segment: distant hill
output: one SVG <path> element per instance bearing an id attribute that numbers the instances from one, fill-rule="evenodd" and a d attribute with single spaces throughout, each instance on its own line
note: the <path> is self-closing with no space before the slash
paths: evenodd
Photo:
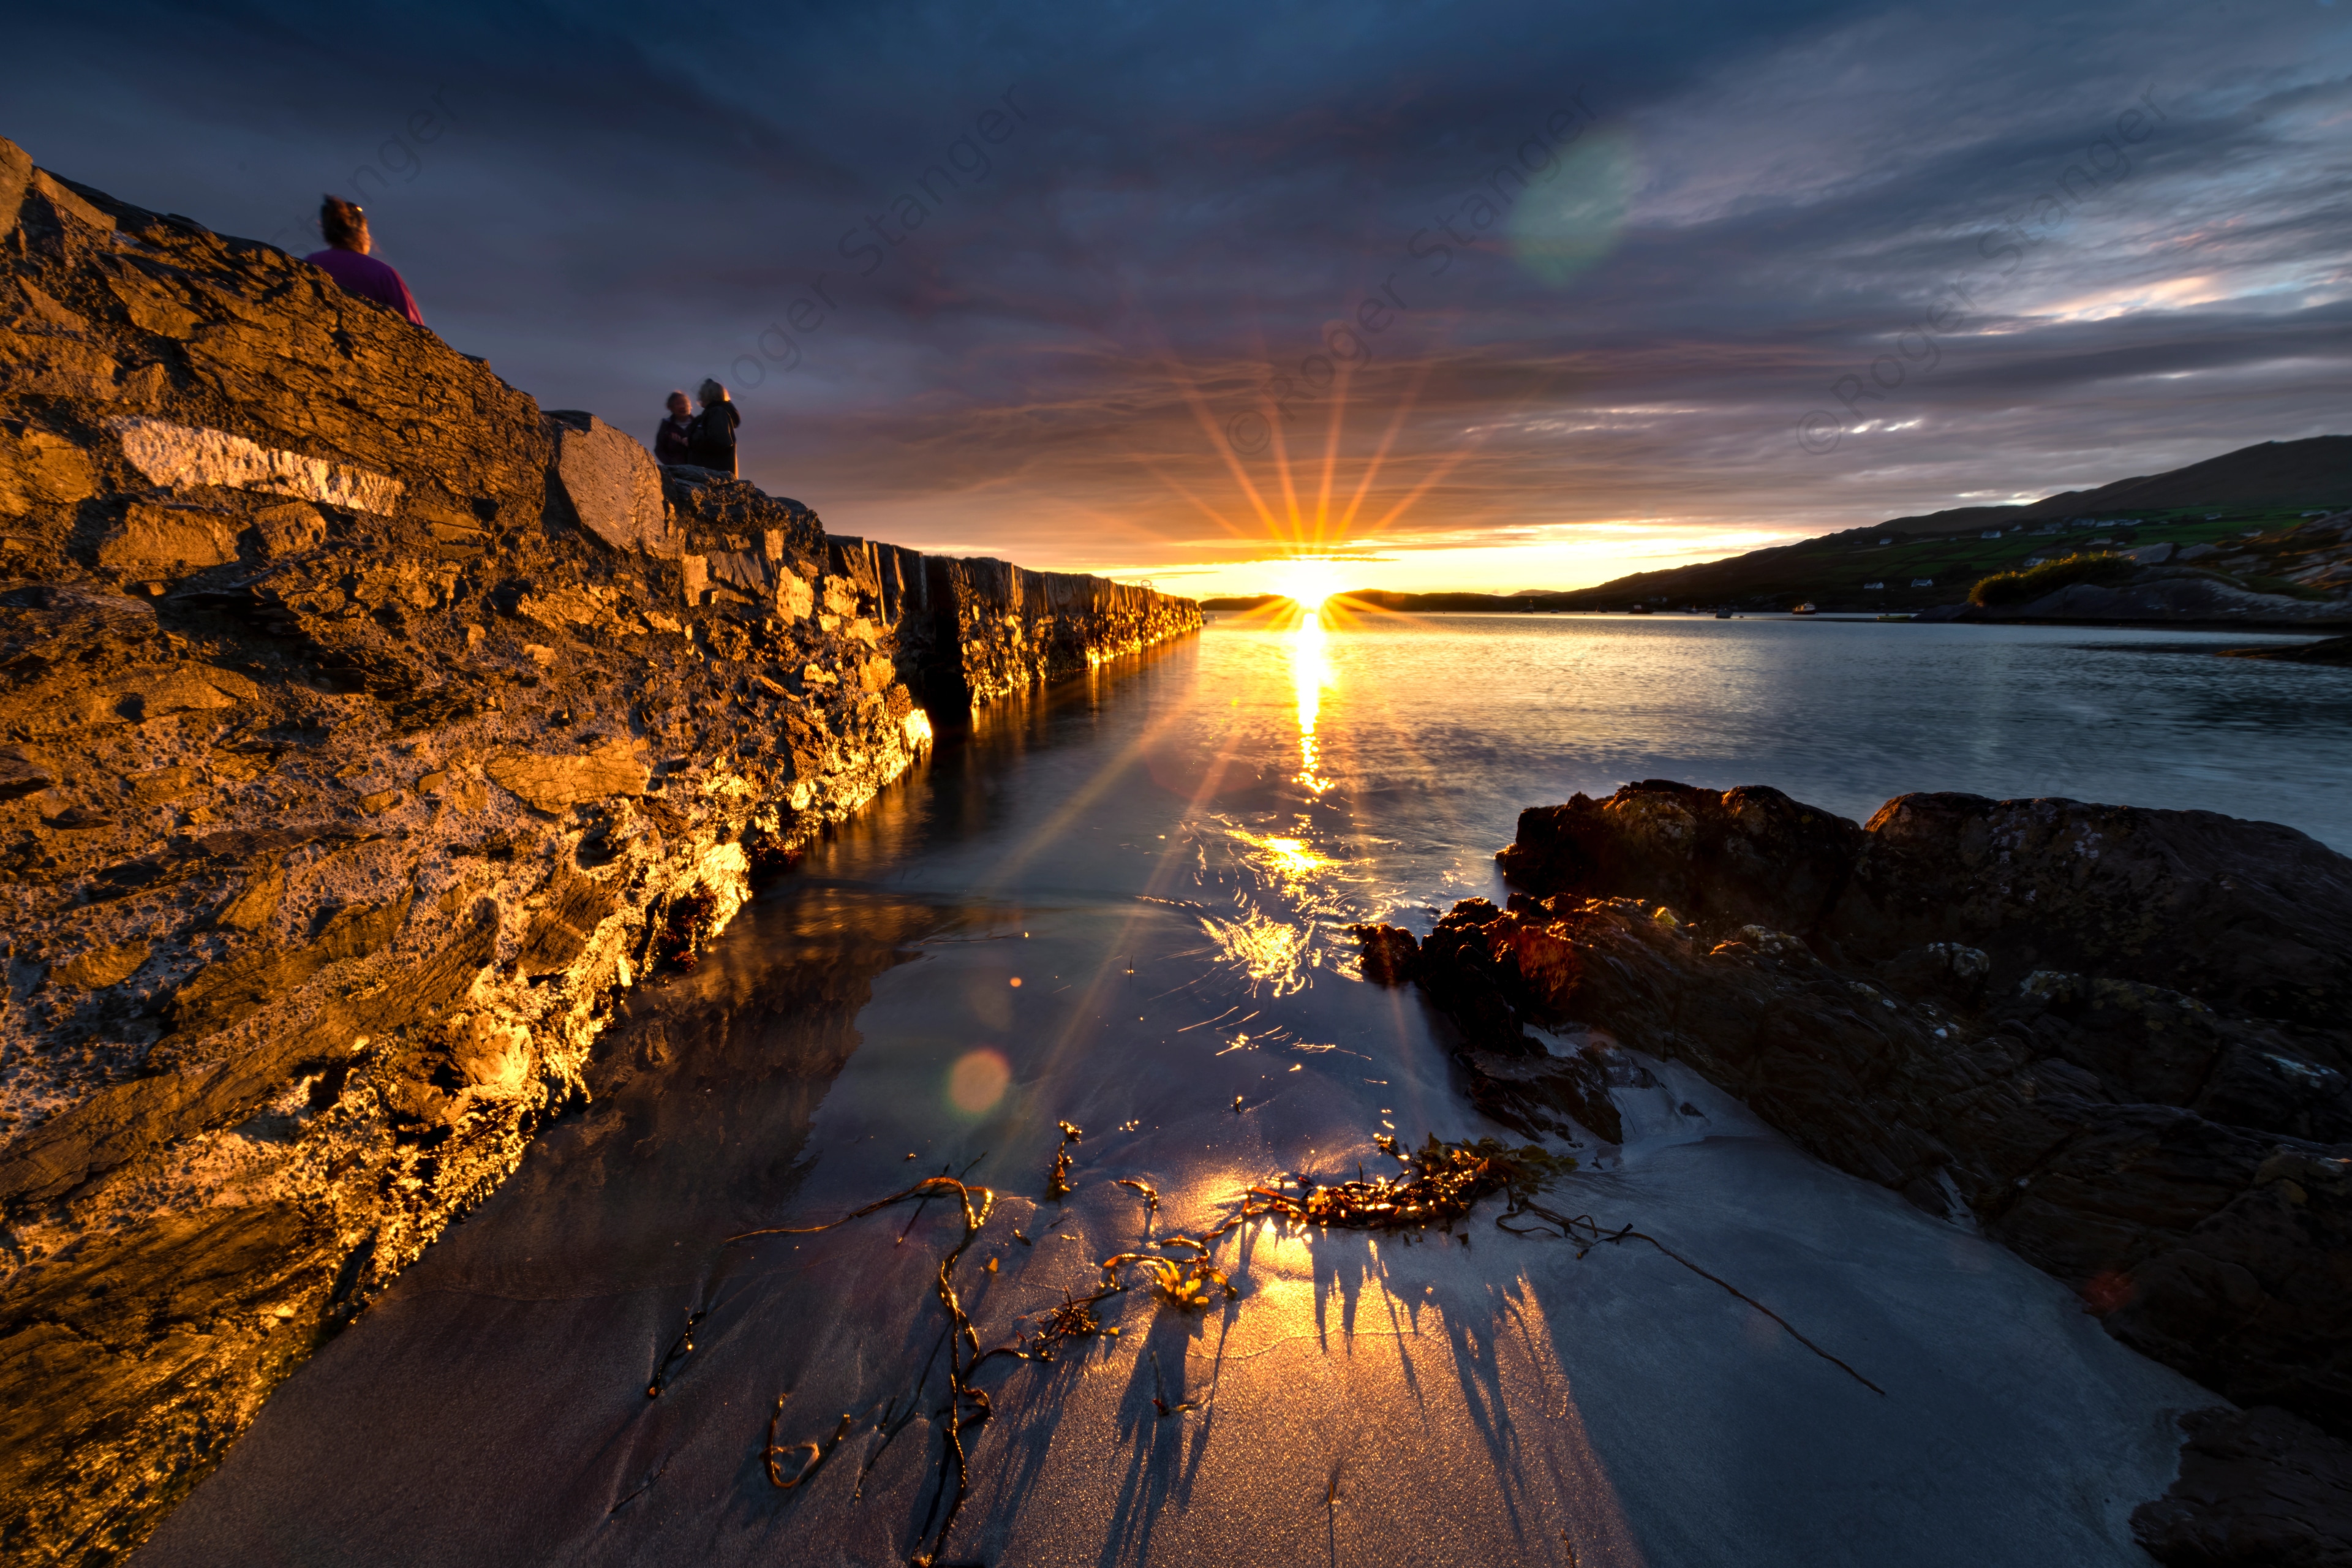
<path id="1" fill-rule="evenodd" d="M 1547 609 L 1617 609 L 1687 604 L 1769 611 L 1809 601 L 1824 610 L 1912 610 L 1962 601 L 1976 580 L 2044 554 L 2170 542 L 2189 545 L 2292 524 L 2305 511 L 2339 510 L 2352 503 L 2352 436 L 2326 436 L 2284 443 L 2263 443 L 2166 473 L 2126 479 L 2089 490 L 2064 491 L 2029 504 L 1960 508 L 1906 517 L 1702 564 L 1635 574 L 1535 601 Z"/>
<path id="2" fill-rule="evenodd" d="M 2339 510 L 2352 504 L 2352 435 L 2256 445 L 2166 473 L 2126 479 L 2089 490 L 2063 491 L 2028 504 L 1966 507 L 1904 517 L 1704 563 L 1629 575 L 1590 588 L 1560 592 L 1521 590 L 1507 595 L 1360 590 L 1338 596 L 1359 609 L 1410 613 L 1511 612 L 1704 607 L 1765 612 L 1811 603 L 1822 611 L 1914 611 L 1962 603 L 1977 580 L 2047 555 L 2171 542 L 2186 547 L 2293 527 L 2305 512 Z M 1211 610 L 1256 608 L 1280 595 L 1204 601 Z"/>
<path id="3" fill-rule="evenodd" d="M 2268 442 L 2156 476 L 2124 479 L 2093 490 L 2062 492 L 2021 509 L 2021 516 L 2033 520 L 2157 510 L 2225 507 L 2268 510 L 2338 510 L 2352 502 L 2352 436 L 2328 436 L 2285 443 Z"/>
<path id="4" fill-rule="evenodd" d="M 2033 503 L 1956 508 L 1923 515 L 1902 517 L 1827 536 L 1939 533 L 2081 516 L 2112 518 L 2147 510 L 2224 507 L 2266 510 L 2336 510 L 2352 500 L 2352 436 L 2328 436 L 2286 443 L 2266 442 L 2167 473 L 2122 479 L 2091 490 L 2059 492 Z"/>
<path id="5" fill-rule="evenodd" d="M 1558 595 L 1537 590 L 1538 597 L 1506 596 L 1472 592 L 1413 593 L 1381 590 L 1360 590 L 1333 595 L 1326 602 L 1339 607 L 1366 610 L 1417 613 L 1455 613 L 1502 610 L 1521 611 L 1542 606 L 1548 599 Z M 1200 602 L 1203 610 L 1213 612 L 1248 612 L 1287 602 L 1283 595 L 1212 597 Z"/>

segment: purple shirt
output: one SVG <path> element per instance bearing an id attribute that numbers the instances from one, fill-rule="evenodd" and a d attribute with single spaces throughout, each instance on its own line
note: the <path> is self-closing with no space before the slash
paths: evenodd
<path id="1" fill-rule="evenodd" d="M 329 247 L 304 258 L 331 276 L 346 292 L 383 303 L 420 327 L 425 325 L 415 301 L 396 270 L 383 261 L 351 250 Z"/>

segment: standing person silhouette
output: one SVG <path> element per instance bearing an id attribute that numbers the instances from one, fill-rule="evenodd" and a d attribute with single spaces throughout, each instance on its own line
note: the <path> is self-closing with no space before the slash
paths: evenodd
<path id="1" fill-rule="evenodd" d="M 683 391 L 673 391 L 667 399 L 667 416 L 658 426 L 653 450 L 656 460 L 667 467 L 690 462 L 690 444 L 694 424 L 690 415 L 691 403 Z"/>
<path id="2" fill-rule="evenodd" d="M 693 422 L 689 437 L 689 463 L 732 476 L 737 476 L 736 430 L 740 419 L 736 407 L 731 402 L 725 387 L 712 379 L 707 379 L 698 391 L 703 407 Z"/>
<path id="3" fill-rule="evenodd" d="M 304 258 L 330 274 L 346 292 L 386 305 L 420 328 L 425 324 L 412 295 L 396 269 L 371 256 L 372 239 L 362 207 L 331 195 L 324 196 L 319 223 L 330 247 Z"/>

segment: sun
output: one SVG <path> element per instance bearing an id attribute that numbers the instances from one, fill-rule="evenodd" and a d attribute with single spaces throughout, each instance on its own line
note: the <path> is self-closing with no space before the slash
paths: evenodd
<path id="1" fill-rule="evenodd" d="M 1299 557 L 1282 562 L 1276 575 L 1277 591 L 1292 601 L 1300 610 L 1311 612 L 1319 608 L 1327 599 L 1343 591 L 1335 563 L 1328 559 Z"/>

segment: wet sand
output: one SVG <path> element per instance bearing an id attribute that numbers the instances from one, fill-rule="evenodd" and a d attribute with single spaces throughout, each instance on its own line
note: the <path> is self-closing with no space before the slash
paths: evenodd
<path id="1" fill-rule="evenodd" d="M 1165 1194 L 1152 1235 L 1203 1227 L 1247 1184 L 1282 1171 L 1394 1170 L 1372 1138 L 1495 1134 L 1450 1084 L 1443 1040 L 1416 1001 L 1347 974 L 1343 921 L 1389 911 L 1426 868 L 1381 841 L 1406 815 L 1349 807 L 1349 752 L 1326 721 L 1318 758 L 1263 746 L 1210 647 L 1002 716 L 751 909 L 698 973 L 641 994 L 599 1053 L 593 1102 L 545 1131 L 519 1173 L 277 1394 L 247 1436 L 139 1555 L 141 1563 L 903 1563 L 937 1519 L 944 1324 L 931 1273 L 962 1229 L 942 1205 L 887 1211 L 824 1235 L 723 1245 L 739 1229 L 820 1223 L 944 1168 L 999 1192 L 996 1212 L 956 1274 L 983 1343 L 998 1343 L 1147 1234 L 1132 1176 Z M 1811 1159 L 1679 1067 L 1651 1062 L 1656 1086 L 1620 1089 L 1627 1144 L 1585 1143 L 1550 1206 L 1645 1231 L 1738 1287 L 1885 1391 L 1873 1392 L 1752 1307 L 1644 1246 L 1576 1247 L 1495 1229 L 1491 1199 L 1461 1240 L 1244 1231 L 1221 1248 L 1240 1296 L 1190 1314 L 1134 1290 L 1102 1309 L 1120 1331 L 1049 1364 L 990 1363 L 995 1419 L 968 1431 L 973 1489 L 942 1563 L 2141 1564 L 2126 1517 L 2170 1479 L 2173 1413 L 2213 1397 L 2107 1339 L 2061 1287 L 1995 1247 Z M 850 1415 L 852 1433 L 805 1487 L 771 1487 L 762 1451 L 780 1394 L 780 1443 L 822 1442 Z M 1066 1201 L 1043 1197 L 1062 1119 L 1084 1127 Z M 658 1398 L 646 1393 L 691 1313 L 700 1315 Z"/>

